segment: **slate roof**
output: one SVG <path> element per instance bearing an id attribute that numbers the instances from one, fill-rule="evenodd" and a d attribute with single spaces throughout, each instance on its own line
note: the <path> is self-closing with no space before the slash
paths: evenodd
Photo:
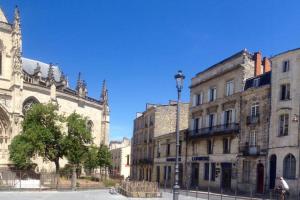
<path id="1" fill-rule="evenodd" d="M 41 73 L 43 78 L 45 78 L 48 76 L 49 64 L 47 64 L 43 62 L 22 57 L 22 67 L 24 71 L 30 75 L 33 75 L 35 70 L 37 67 L 39 65 L 41 69 Z M 55 81 L 58 82 L 60 81 L 61 76 L 61 72 L 59 68 L 59 67 L 54 65 L 53 68 L 53 72 Z"/>
<path id="2" fill-rule="evenodd" d="M 259 76 L 254 77 L 247 79 L 245 85 L 244 90 L 246 91 L 247 89 L 261 87 L 265 85 L 271 84 L 271 71 L 266 73 L 265 73 Z M 257 85 L 254 84 L 254 80 L 257 79 L 258 79 Z"/>

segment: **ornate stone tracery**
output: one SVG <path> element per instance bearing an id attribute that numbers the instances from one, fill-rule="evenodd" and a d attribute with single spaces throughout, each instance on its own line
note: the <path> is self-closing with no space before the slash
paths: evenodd
<path id="1" fill-rule="evenodd" d="M 27 111 L 31 109 L 34 104 L 41 103 L 34 97 L 30 97 L 28 98 L 24 101 L 22 109 L 23 115 L 25 115 Z"/>

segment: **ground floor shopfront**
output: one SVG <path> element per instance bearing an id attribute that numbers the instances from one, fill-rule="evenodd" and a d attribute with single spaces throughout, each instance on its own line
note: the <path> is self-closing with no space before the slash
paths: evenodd
<path id="1" fill-rule="evenodd" d="M 192 156 L 187 159 L 187 172 L 186 176 L 189 181 L 189 188 L 206 190 L 209 189 L 218 191 L 220 190 L 229 191 L 234 190 L 237 184 L 236 175 L 236 160 L 234 155 L 230 156 L 229 155 L 225 156 L 219 155 L 211 155 L 209 156 L 205 155 L 203 156 Z"/>
<path id="2" fill-rule="evenodd" d="M 175 157 L 169 158 L 159 158 L 155 159 L 154 164 L 153 172 L 152 181 L 157 182 L 158 182 L 161 187 L 165 187 L 168 188 L 173 187 L 175 179 Z M 186 188 L 185 167 L 185 165 L 180 156 L 179 161 L 179 177 L 178 175 L 179 180 L 178 182 L 181 188 Z"/>

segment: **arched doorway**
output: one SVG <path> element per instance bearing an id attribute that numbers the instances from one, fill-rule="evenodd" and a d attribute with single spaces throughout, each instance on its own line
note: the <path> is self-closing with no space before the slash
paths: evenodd
<path id="1" fill-rule="evenodd" d="M 257 164 L 257 185 L 256 183 L 257 187 L 257 193 L 263 193 L 264 191 L 264 165 L 262 163 L 258 163 L 260 164 Z"/>
<path id="2" fill-rule="evenodd" d="M 269 171 L 269 187 L 270 189 L 274 189 L 275 185 L 276 175 L 276 165 L 277 159 L 276 155 L 272 155 L 270 158 Z"/>
<path id="3" fill-rule="evenodd" d="M 5 110 L 1 108 L 1 105 L 0 107 L 0 151 L 4 150 L 6 150 L 2 152 L 6 152 L 8 148 L 9 141 L 11 136 L 10 127 L 10 123 L 9 118 Z M 7 153 L 2 153 L 5 154 Z"/>

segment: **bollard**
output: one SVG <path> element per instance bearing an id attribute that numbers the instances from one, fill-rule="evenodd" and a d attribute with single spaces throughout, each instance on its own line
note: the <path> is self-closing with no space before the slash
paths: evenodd
<path id="1" fill-rule="evenodd" d="M 237 200 L 237 187 L 235 187 L 235 200 Z"/>
<path id="2" fill-rule="evenodd" d="M 221 200 L 222 200 L 223 194 L 223 190 L 221 186 Z"/>

